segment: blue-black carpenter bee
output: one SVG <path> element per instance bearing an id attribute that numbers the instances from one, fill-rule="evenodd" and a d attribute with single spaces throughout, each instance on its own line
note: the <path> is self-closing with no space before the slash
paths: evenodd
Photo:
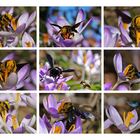
<path id="1" fill-rule="evenodd" d="M 72 69 L 66 69 L 64 70 L 60 67 L 54 67 L 54 63 L 53 59 L 50 54 L 47 54 L 47 59 L 49 63 L 50 67 L 48 70 L 49 72 L 49 76 L 51 76 L 55 79 L 59 79 L 62 73 L 65 72 L 73 72 L 76 70 Z"/>
<path id="2" fill-rule="evenodd" d="M 66 128 L 68 132 L 69 130 L 69 132 L 73 130 L 74 128 L 75 130 L 75 126 L 76 118 L 79 117 L 82 119 L 86 120 L 89 119 L 93 121 L 95 118 L 95 116 L 90 112 L 84 110 L 77 105 L 77 106 L 70 102 L 65 102 L 61 103 L 61 104 L 58 109 L 59 114 L 62 114 L 66 117 L 61 121 L 64 121 L 66 124 Z"/>
<path id="3" fill-rule="evenodd" d="M 74 32 L 77 33 L 79 32 L 75 29 L 78 28 L 80 26 L 81 22 L 84 22 L 82 21 L 80 22 L 78 22 L 78 23 L 71 26 L 70 25 L 66 25 L 62 27 L 60 25 L 54 24 L 52 23 L 51 25 L 59 28 L 60 29 L 57 33 L 57 36 L 59 33 L 64 40 L 66 39 L 70 39 L 74 37 Z"/>
<path id="4" fill-rule="evenodd" d="M 135 100 L 134 101 L 130 101 L 129 100 L 128 105 L 133 108 L 137 108 L 140 107 L 140 102 Z"/>

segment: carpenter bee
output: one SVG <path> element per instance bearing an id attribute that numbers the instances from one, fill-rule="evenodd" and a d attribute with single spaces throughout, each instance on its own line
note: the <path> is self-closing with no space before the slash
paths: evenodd
<path id="1" fill-rule="evenodd" d="M 133 100 L 135 101 L 130 101 L 129 100 L 128 105 L 133 108 L 137 108 L 140 107 L 140 102 Z"/>
<path id="2" fill-rule="evenodd" d="M 138 72 L 137 68 L 132 64 L 128 64 L 130 65 L 127 65 L 123 72 L 123 73 L 126 78 L 126 79 L 131 80 L 135 78 L 140 78 L 140 72 Z"/>
<path id="3" fill-rule="evenodd" d="M 72 39 L 74 37 L 74 33 L 78 33 L 79 32 L 75 29 L 78 28 L 83 21 L 80 22 L 78 22 L 78 23 L 71 26 L 70 25 L 66 25 L 62 27 L 56 24 L 51 23 L 53 24 L 50 25 L 58 27 L 60 29 L 57 33 L 57 36 L 59 33 L 64 40 L 67 39 Z"/>
<path id="4" fill-rule="evenodd" d="M 89 119 L 93 121 L 95 118 L 95 116 L 91 113 L 87 111 L 85 111 L 79 107 L 70 102 L 62 102 L 58 109 L 58 113 L 61 114 L 63 114 L 65 117 L 62 121 L 66 122 L 66 128 L 69 132 L 73 130 L 75 127 L 76 118 L 79 117 L 82 119 L 86 120 Z"/>
<path id="5" fill-rule="evenodd" d="M 138 15 L 132 18 L 121 11 L 117 9 L 116 11 L 117 15 L 121 17 L 123 22 L 127 24 L 131 23 L 130 27 L 129 28 L 129 35 L 130 37 L 133 41 L 136 46 L 136 47 L 140 46 L 140 15 Z"/>
<path id="6" fill-rule="evenodd" d="M 8 13 L 4 13 L 6 14 L 0 15 L 0 29 L 3 30 L 8 31 L 10 28 L 10 30 L 14 30 L 12 26 L 12 20 L 14 19 L 12 15 Z"/>
<path id="7" fill-rule="evenodd" d="M 3 118 L 5 118 L 5 116 L 8 112 L 10 109 L 10 103 L 7 101 L 0 101 L 0 116 Z"/>
<path id="8" fill-rule="evenodd" d="M 54 67 L 54 62 L 52 57 L 50 56 L 52 55 L 47 54 L 47 59 L 49 63 L 50 67 L 48 70 L 49 71 L 49 75 L 53 77 L 55 79 L 59 79 L 62 73 L 65 72 L 73 72 L 76 70 L 72 69 L 68 69 L 64 70 L 60 67 Z"/>
<path id="9" fill-rule="evenodd" d="M 80 83 L 83 87 L 84 88 L 91 88 L 90 84 L 89 84 L 85 81 L 81 81 Z"/>

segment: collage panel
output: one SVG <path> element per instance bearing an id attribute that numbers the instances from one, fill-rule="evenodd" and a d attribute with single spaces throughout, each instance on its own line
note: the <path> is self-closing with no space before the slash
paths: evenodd
<path id="1" fill-rule="evenodd" d="M 36 51 L 30 50 L 0 50 L 1 61 L 0 64 L 0 90 L 36 90 Z"/>
<path id="2" fill-rule="evenodd" d="M 101 52 L 98 50 L 40 50 L 40 61 L 39 80 L 40 90 L 44 90 L 48 91 L 53 90 L 88 90 L 100 91 L 101 89 Z"/>
<path id="3" fill-rule="evenodd" d="M 125 134 L 136 133 L 140 133 L 140 107 L 140 93 L 123 93 L 119 92 L 121 93 L 106 93 L 104 96 L 104 133 L 121 133 Z"/>
<path id="4" fill-rule="evenodd" d="M 22 48 L 27 48 L 36 47 L 36 7 L 0 7 L 0 48 L 6 47 L 7 48 L 15 47 Z"/>
<path id="5" fill-rule="evenodd" d="M 140 50 L 105 50 L 104 53 L 104 90 L 119 90 L 123 91 L 134 90 L 140 90 L 140 54 Z"/>
<path id="6" fill-rule="evenodd" d="M 101 133 L 101 97 L 100 93 L 56 93 L 52 94 L 52 93 L 47 94 L 43 93 L 40 93 L 40 98 L 39 103 L 40 101 L 39 108 L 40 110 L 39 115 L 40 113 L 39 128 L 40 128 L 39 133 L 60 134 L 64 134 L 69 133 L 69 134 L 90 133 Z"/>
<path id="7" fill-rule="evenodd" d="M 32 133 L 36 133 L 36 97 L 36 93 L 0 93 L 0 134 L 17 134 Z"/>
<path id="8" fill-rule="evenodd" d="M 62 7 L 40 7 L 40 47 L 101 47 L 101 7 L 85 7 L 66 6 Z"/>
<path id="9" fill-rule="evenodd" d="M 139 14 L 140 12 L 140 8 L 138 7 L 124 7 L 120 6 L 122 7 L 104 7 L 104 47 L 131 47 L 135 48 L 136 47 L 140 47 L 140 18 Z"/>

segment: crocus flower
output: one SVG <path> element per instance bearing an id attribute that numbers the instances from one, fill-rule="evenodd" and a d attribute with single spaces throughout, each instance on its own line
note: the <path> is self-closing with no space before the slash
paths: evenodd
<path id="1" fill-rule="evenodd" d="M 116 83 L 113 87 L 111 83 L 105 83 L 104 88 L 105 86 L 105 90 L 110 90 L 108 89 L 116 90 L 114 89 L 122 90 L 126 90 L 130 89 L 132 84 L 137 83 L 139 83 L 140 81 L 139 77 L 138 77 L 135 75 L 133 75 L 134 71 L 130 71 L 128 68 L 128 66 L 131 66 L 131 64 L 130 64 L 124 68 L 123 67 L 122 57 L 120 53 L 116 53 L 118 54 L 115 54 L 114 59 L 113 58 L 114 65 L 118 78 Z M 132 78 L 129 78 L 129 77 L 131 74 L 132 72 Z"/>
<path id="2" fill-rule="evenodd" d="M 52 39 L 56 46 L 61 47 L 69 47 L 78 46 L 80 43 L 82 47 L 82 42 L 84 39 L 83 35 L 82 34 L 82 33 L 86 28 L 93 20 L 93 18 L 89 19 L 89 21 L 87 21 L 87 22 L 83 27 L 83 22 L 85 19 L 85 15 L 83 10 L 81 8 L 78 12 L 75 23 L 74 24 L 80 23 L 80 25 L 76 28 L 77 32 L 75 33 L 74 31 L 74 36 L 72 36 L 69 38 L 64 39 L 61 35 L 61 33 L 59 34 L 55 34 L 58 33 L 60 29 L 57 27 L 50 24 L 54 24 L 53 23 L 50 19 L 47 20 L 46 24 L 47 30 L 48 28 L 48 33 L 51 39 Z M 61 16 L 60 18 L 59 16 L 55 24 L 59 25 L 60 27 L 67 26 L 71 26 L 65 18 Z"/>
<path id="3" fill-rule="evenodd" d="M 47 62 L 40 70 L 39 77 L 40 75 L 40 86 L 42 89 L 49 90 L 69 90 L 70 88 L 67 84 L 66 82 L 72 79 L 73 76 L 63 77 L 63 75 L 61 75 L 59 79 L 55 79 L 54 77 L 50 76 L 49 75 L 49 68 Z"/>
<path id="4" fill-rule="evenodd" d="M 10 27 L 9 29 L 0 31 L 0 41 L 1 47 L 16 47 L 21 41 L 22 39 L 22 46 L 25 47 L 35 47 L 35 43 L 33 39 L 30 34 L 34 31 L 35 31 L 35 24 L 36 12 L 33 12 L 33 13 L 29 15 L 29 14 L 30 13 L 26 12 L 19 16 L 19 18 L 15 17 L 13 17 L 14 12 L 14 8 L 9 8 L 8 10 L 6 9 L 2 10 L 1 13 L 3 16 L 6 13 L 10 15 L 11 16 L 12 16 L 11 22 L 11 26 L 8 27 Z M 21 44 L 20 45 L 21 47 Z"/>
<path id="5" fill-rule="evenodd" d="M 108 119 L 104 122 L 104 129 L 106 129 L 110 127 L 111 125 L 115 125 L 122 133 L 130 133 L 136 130 L 140 129 L 140 121 L 138 121 L 138 115 L 136 110 L 135 109 L 131 111 L 129 111 L 126 115 L 126 112 L 123 113 L 123 117 L 121 117 L 119 113 L 115 108 L 116 107 L 110 106 L 107 108 L 106 109 L 106 115 Z"/>
<path id="6" fill-rule="evenodd" d="M 116 27 L 111 26 L 107 25 L 105 25 L 104 30 L 104 41 L 105 47 L 139 47 L 140 43 L 138 44 L 134 44 L 132 39 L 129 34 L 130 32 L 130 28 L 129 28 L 131 25 L 131 23 L 122 22 L 124 21 L 122 19 L 119 15 L 118 20 L 118 28 Z M 121 11 L 125 14 L 131 18 L 131 16 L 129 12 L 127 11 Z"/>

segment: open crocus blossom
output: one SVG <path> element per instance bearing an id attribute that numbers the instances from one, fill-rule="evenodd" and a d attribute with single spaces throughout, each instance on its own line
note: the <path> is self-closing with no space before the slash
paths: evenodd
<path id="1" fill-rule="evenodd" d="M 118 89 L 119 90 L 127 90 L 131 89 L 131 86 L 135 84 L 140 83 L 139 72 L 138 72 L 136 67 L 132 64 L 128 64 L 124 69 L 123 66 L 122 55 L 120 53 L 116 53 L 114 56 L 113 63 L 114 61 L 114 65 L 118 78 L 116 83 L 113 87 L 111 83 L 105 83 L 105 88 L 106 90 L 110 89 L 114 90 Z"/>
<path id="2" fill-rule="evenodd" d="M 36 29 L 35 24 L 36 13 L 35 11 L 30 14 L 28 12 L 24 12 L 24 13 L 18 16 L 18 18 L 13 16 L 14 14 L 14 8 L 6 8 L 1 11 L 1 15 L 7 15 L 7 16 L 11 22 L 7 24 L 7 27 L 3 26 L 5 27 L 4 29 L 0 31 L 0 47 L 13 47 L 20 46 L 21 48 L 21 45 L 24 47 L 35 47 L 35 43 L 31 35 Z M 22 40 L 22 44 L 21 44 L 21 40 Z"/>
<path id="3" fill-rule="evenodd" d="M 49 67 L 47 62 L 43 67 L 40 68 L 39 77 L 40 75 L 40 88 L 46 90 L 69 90 L 70 88 L 66 82 L 72 79 L 74 77 L 72 76 L 63 77 L 63 75 L 62 75 L 58 78 L 60 79 L 57 79 L 49 75 Z"/>
<path id="4" fill-rule="evenodd" d="M 108 119 L 104 122 L 104 129 L 106 129 L 110 127 L 111 125 L 115 125 L 122 133 L 130 133 L 136 130 L 140 129 L 140 121 L 138 119 L 138 115 L 136 110 L 135 109 L 131 111 L 129 111 L 126 115 L 126 112 L 123 113 L 123 117 L 121 117 L 119 113 L 113 106 L 108 106 L 110 107 L 106 108 L 106 115 Z"/>
<path id="5" fill-rule="evenodd" d="M 66 32 L 67 29 L 61 30 L 64 28 L 62 27 L 69 26 L 69 27 L 74 26 L 72 25 L 70 25 L 67 20 L 63 17 L 58 17 L 56 22 L 55 24 L 59 25 L 57 26 L 52 25 L 54 24 L 49 18 L 46 23 L 47 30 L 48 28 L 48 33 L 50 37 L 57 47 L 72 47 L 80 45 L 82 46 L 82 42 L 84 39 L 83 35 L 82 34 L 82 33 L 86 28 L 93 20 L 93 18 L 90 18 L 85 25 L 83 25 L 85 20 L 85 14 L 83 10 L 81 8 L 78 12 L 74 25 L 77 25 L 74 32 Z M 64 32 L 64 36 L 62 36 L 62 32 Z"/>

